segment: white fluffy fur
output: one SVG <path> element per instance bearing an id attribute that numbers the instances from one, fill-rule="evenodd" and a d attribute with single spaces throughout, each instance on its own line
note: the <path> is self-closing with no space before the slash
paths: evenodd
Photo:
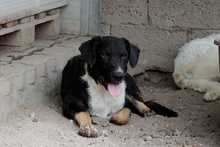
<path id="1" fill-rule="evenodd" d="M 218 82 L 219 76 L 219 71 L 218 52 L 218 48 L 214 43 L 214 39 L 220 38 L 220 34 L 215 34 L 204 38 L 198 39 L 196 39 L 191 41 L 180 48 L 180 51 L 175 59 L 173 77 L 176 84 L 178 86 L 181 88 L 187 88 L 192 89 L 196 91 L 203 92 L 205 93 L 204 98 L 207 102 L 208 101 L 214 100 L 220 97 L 220 83 Z"/>
<path id="2" fill-rule="evenodd" d="M 123 108 L 125 101 L 125 91 L 126 85 L 124 81 L 122 83 L 122 94 L 118 97 L 113 97 L 105 88 L 105 87 L 100 84 L 97 84 L 91 76 L 90 77 L 87 71 L 86 73 L 82 78 L 83 80 L 87 82 L 89 86 L 88 89 L 87 89 L 90 96 L 89 103 L 89 111 L 91 115 L 100 117 L 105 118 L 110 118 L 110 116 L 118 111 Z"/>

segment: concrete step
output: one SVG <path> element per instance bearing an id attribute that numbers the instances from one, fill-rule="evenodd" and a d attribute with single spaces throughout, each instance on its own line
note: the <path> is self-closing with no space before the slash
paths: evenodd
<path id="1" fill-rule="evenodd" d="M 86 41 L 90 39 L 90 37 L 61 36 L 60 38 L 53 40 L 36 40 L 34 47 L 27 50 L 22 51 L 18 52 L 4 52 L 0 53 L 0 101 L 1 105 L 0 110 L 0 117 L 6 116 L 6 115 L 17 107 L 22 105 L 33 104 L 46 104 L 49 102 L 55 102 L 60 100 L 60 95 L 61 73 L 66 63 L 69 59 L 75 55 L 80 54 L 78 49 L 82 42 Z"/>

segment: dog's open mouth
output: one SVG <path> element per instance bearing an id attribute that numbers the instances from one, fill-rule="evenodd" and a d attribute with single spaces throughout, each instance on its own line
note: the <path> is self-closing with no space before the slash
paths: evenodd
<path id="1" fill-rule="evenodd" d="M 109 83 L 106 81 L 105 81 L 103 77 L 99 77 L 99 81 L 103 86 L 104 84 L 104 86 L 109 92 L 112 96 L 116 97 L 120 96 L 123 90 L 122 89 L 122 81 L 117 82 L 113 83 Z"/>
<path id="2" fill-rule="evenodd" d="M 122 91 L 122 83 L 114 84 L 108 83 L 107 85 L 107 89 L 112 96 L 116 97 L 121 95 Z"/>

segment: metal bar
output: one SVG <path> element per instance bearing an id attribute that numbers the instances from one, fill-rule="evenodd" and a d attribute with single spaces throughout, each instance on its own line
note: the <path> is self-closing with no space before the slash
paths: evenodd
<path id="1" fill-rule="evenodd" d="M 214 40 L 214 44 L 218 46 L 218 53 L 219 67 L 219 75 L 220 73 L 220 40 Z"/>

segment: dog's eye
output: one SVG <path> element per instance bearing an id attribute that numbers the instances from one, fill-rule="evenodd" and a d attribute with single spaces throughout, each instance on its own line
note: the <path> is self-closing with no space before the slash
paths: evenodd
<path id="1" fill-rule="evenodd" d="M 101 56 L 106 59 L 109 60 L 110 60 L 110 55 L 107 53 L 102 53 Z"/>
<path id="2" fill-rule="evenodd" d="M 121 59 L 123 59 L 127 57 L 127 55 L 126 54 L 122 54 L 120 55 Z"/>

